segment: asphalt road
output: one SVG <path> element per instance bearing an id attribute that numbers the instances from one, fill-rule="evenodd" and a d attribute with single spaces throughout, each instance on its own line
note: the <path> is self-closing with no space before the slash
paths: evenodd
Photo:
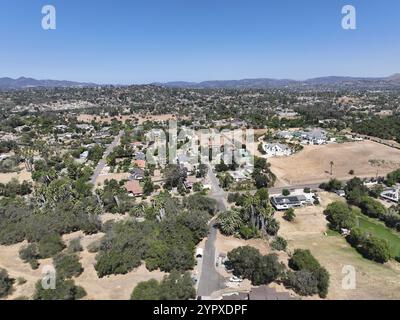
<path id="1" fill-rule="evenodd" d="M 113 151 L 115 147 L 119 145 L 120 141 L 121 138 L 124 132 L 125 131 L 121 130 L 118 135 L 114 138 L 113 142 L 107 146 L 106 150 L 104 153 L 102 158 L 98 163 L 90 180 L 91 185 L 92 183 L 94 186 L 96 182 L 98 177 L 102 171 L 106 164 L 106 159 L 109 154 Z"/>
<path id="2" fill-rule="evenodd" d="M 216 251 L 215 244 L 217 233 L 217 228 L 215 224 L 215 218 L 210 223 L 209 235 L 208 235 L 203 253 L 203 258 L 198 288 L 198 296 L 207 297 L 211 296 L 213 292 L 218 291 L 226 287 L 225 284 L 226 281 L 224 277 L 217 272 L 216 267 Z M 219 185 L 219 181 L 209 166 L 208 175 L 212 188 L 209 196 L 217 201 L 219 211 L 225 211 L 226 207 L 225 203 L 226 199 L 226 193 Z"/>

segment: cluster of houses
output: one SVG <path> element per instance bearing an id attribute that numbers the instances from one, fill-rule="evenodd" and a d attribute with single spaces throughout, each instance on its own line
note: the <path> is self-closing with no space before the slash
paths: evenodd
<path id="1" fill-rule="evenodd" d="M 287 131 L 281 131 L 277 133 L 277 137 L 281 139 L 289 140 L 294 139 L 300 140 L 301 144 L 318 145 L 322 145 L 328 143 L 328 139 L 326 131 L 320 128 L 313 128 L 306 131 L 293 131 L 295 132 Z"/>

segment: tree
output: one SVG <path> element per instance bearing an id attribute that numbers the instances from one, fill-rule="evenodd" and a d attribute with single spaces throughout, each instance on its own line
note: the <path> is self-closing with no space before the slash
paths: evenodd
<path id="1" fill-rule="evenodd" d="M 229 236 L 234 234 L 240 227 L 243 222 L 240 216 L 240 211 L 235 209 L 232 209 L 234 210 L 224 212 L 219 215 L 217 219 L 217 223 L 220 230 L 222 234 L 227 235 Z"/>
<path id="2" fill-rule="evenodd" d="M 4 269 L 0 268 L 0 298 L 3 298 L 10 294 L 12 290 L 13 286 L 13 284 L 15 280 L 10 278 L 7 271 Z"/>
<path id="3" fill-rule="evenodd" d="M 57 277 L 55 289 L 50 290 L 43 288 L 41 279 L 36 284 L 34 297 L 34 300 L 77 300 L 83 298 L 86 294 L 85 290 L 81 286 L 76 286 L 73 280 L 67 280 Z"/>
<path id="4" fill-rule="evenodd" d="M 257 285 L 268 284 L 276 280 L 282 275 L 285 268 L 283 264 L 279 262 L 277 254 L 270 254 L 261 257 L 258 261 L 258 264 L 254 268 L 254 270 L 251 279 L 253 285 Z"/>
<path id="5" fill-rule="evenodd" d="M 340 201 L 336 201 L 328 205 L 327 209 L 324 212 L 329 222 L 329 227 L 334 230 L 341 232 L 342 229 L 346 229 L 351 230 L 356 224 L 356 215 L 352 209 L 346 204 Z"/>
<path id="6" fill-rule="evenodd" d="M 78 277 L 83 271 L 83 267 L 79 261 L 79 257 L 74 254 L 70 254 L 68 255 L 66 254 L 61 253 L 57 255 L 53 258 L 54 264 L 58 276 L 67 279 L 74 277 Z"/>
<path id="7" fill-rule="evenodd" d="M 290 191 L 287 189 L 283 189 L 282 191 L 282 195 L 285 196 L 289 196 L 290 195 Z"/>
<path id="8" fill-rule="evenodd" d="M 38 250 L 38 246 L 34 243 L 33 243 L 23 247 L 19 250 L 19 255 L 21 259 L 25 262 L 30 264 L 32 268 L 33 269 L 37 269 L 39 266 L 38 260 L 40 257 Z"/>
<path id="9" fill-rule="evenodd" d="M 261 257 L 259 250 L 249 246 L 240 247 L 232 250 L 233 251 L 228 252 L 227 256 L 230 263 L 233 268 L 233 272 L 235 276 L 243 277 L 248 279 L 252 278 L 254 268 L 258 264 Z"/>
<path id="10" fill-rule="evenodd" d="M 374 199 L 368 196 L 365 196 L 360 199 L 360 203 L 359 205 L 363 213 L 368 216 L 374 218 L 382 218 L 386 215 L 387 211 L 384 205 L 381 204 L 381 203 Z"/>
<path id="11" fill-rule="evenodd" d="M 297 249 L 296 249 L 291 257 L 289 261 L 289 267 L 295 270 L 304 270 L 304 269 L 308 270 L 313 271 L 319 268 L 320 266 L 319 262 L 316 260 L 309 250 Z"/>
<path id="12" fill-rule="evenodd" d="M 158 281 L 154 279 L 138 283 L 136 287 L 134 289 L 131 295 L 131 300 L 160 300 L 160 285 Z"/>
<path id="13" fill-rule="evenodd" d="M 65 245 L 59 235 L 49 235 L 45 236 L 40 240 L 38 244 L 39 254 L 42 259 L 48 258 L 51 257 L 60 252 L 65 248 Z"/>
<path id="14" fill-rule="evenodd" d="M 269 284 L 277 279 L 282 275 L 285 268 L 283 264 L 279 262 L 277 254 L 270 254 L 263 257 L 258 250 L 252 247 L 246 246 L 244 247 L 240 247 L 228 252 L 228 257 L 230 265 L 232 266 L 234 275 L 251 280 L 253 285 Z"/>
<path id="15" fill-rule="evenodd" d="M 329 274 L 326 269 L 321 266 L 317 259 L 313 256 L 309 250 L 296 249 L 289 261 L 289 267 L 297 271 L 294 273 L 288 273 L 286 279 L 283 281 L 292 287 L 301 294 L 308 295 L 318 293 L 322 299 L 327 296 L 329 285 Z"/>
<path id="16" fill-rule="evenodd" d="M 195 296 L 195 291 L 192 280 L 188 272 L 182 274 L 176 271 L 172 271 L 169 275 L 164 277 L 160 284 L 157 280 L 153 279 L 144 282 L 140 282 L 134 289 L 131 296 L 131 300 L 184 300 L 193 299 Z"/>
<path id="17" fill-rule="evenodd" d="M 295 212 L 293 208 L 289 208 L 291 209 L 286 210 L 283 216 L 284 219 L 290 222 L 294 221 L 295 217 L 296 217 Z"/>
<path id="18" fill-rule="evenodd" d="M 295 272 L 289 271 L 284 279 L 284 283 L 286 287 L 292 288 L 294 291 L 300 295 L 305 296 L 313 295 L 318 293 L 318 280 L 315 274 L 308 270 L 302 270 Z"/>

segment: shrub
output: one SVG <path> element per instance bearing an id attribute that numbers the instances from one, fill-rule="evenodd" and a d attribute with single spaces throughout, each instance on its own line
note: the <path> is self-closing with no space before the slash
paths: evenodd
<path id="1" fill-rule="evenodd" d="M 69 255 L 61 253 L 57 255 L 56 255 L 53 260 L 54 261 L 54 265 L 57 272 L 57 275 L 63 278 L 67 279 L 78 276 L 83 272 L 83 268 L 80 262 L 79 261 L 79 257 L 76 255 Z"/>
<path id="2" fill-rule="evenodd" d="M 82 298 L 86 295 L 86 291 L 80 286 L 76 286 L 73 280 L 67 280 L 57 277 L 55 289 L 50 290 L 43 288 L 41 280 L 36 283 L 35 293 L 33 298 L 36 300 L 77 300 Z"/>
<path id="3" fill-rule="evenodd" d="M 315 274 L 308 270 L 301 270 L 296 272 L 290 271 L 287 274 L 283 282 L 287 287 L 291 288 L 300 295 L 304 296 L 313 295 L 318 293 L 318 280 Z"/>
<path id="4" fill-rule="evenodd" d="M 62 251 L 65 247 L 64 243 L 59 235 L 49 235 L 45 236 L 40 240 L 38 244 L 39 254 L 41 258 L 46 259 L 44 258 L 49 258 L 53 256 Z"/>
<path id="5" fill-rule="evenodd" d="M 36 244 L 30 244 L 21 248 L 19 251 L 19 257 L 25 262 L 30 264 L 32 268 L 33 269 L 37 269 L 39 265 L 38 261 L 37 261 L 40 257 L 38 250 L 38 248 Z"/>
<path id="6" fill-rule="evenodd" d="M 283 238 L 278 236 L 278 237 L 275 238 L 271 244 L 271 246 L 274 250 L 281 251 L 285 251 L 287 247 L 287 241 Z"/>
<path id="7" fill-rule="evenodd" d="M 295 217 L 296 217 L 295 212 L 293 208 L 291 208 L 286 211 L 285 212 L 283 216 L 284 219 L 290 222 L 294 221 Z"/>
<path id="8" fill-rule="evenodd" d="M 14 279 L 11 279 L 8 274 L 8 273 L 5 269 L 1 269 L 0 267 L 0 298 L 3 298 L 7 296 L 11 293 L 13 287 Z"/>
<path id="9" fill-rule="evenodd" d="M 184 300 L 193 299 L 195 296 L 195 290 L 191 278 L 190 273 L 179 274 L 181 273 L 174 271 L 169 275 L 164 277 L 161 283 L 154 279 L 149 280 L 144 282 L 140 282 L 134 289 L 131 295 L 131 300 Z"/>
<path id="10" fill-rule="evenodd" d="M 83 248 L 80 241 L 80 238 L 75 238 L 70 241 L 68 247 L 68 252 L 70 253 L 74 253 L 83 251 Z"/>
<path id="11" fill-rule="evenodd" d="M 287 189 L 283 189 L 282 191 L 282 195 L 285 196 L 289 196 L 290 195 L 290 191 Z"/>
<path id="12" fill-rule="evenodd" d="M 357 228 L 352 229 L 350 234 L 347 238 L 347 241 L 353 246 L 366 258 L 380 263 L 386 263 L 390 258 L 390 249 L 388 244 L 386 240 L 378 238 L 368 234 Z"/>

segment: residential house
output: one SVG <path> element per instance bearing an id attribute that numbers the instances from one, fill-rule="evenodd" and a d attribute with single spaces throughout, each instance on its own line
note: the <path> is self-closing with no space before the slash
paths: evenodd
<path id="1" fill-rule="evenodd" d="M 303 143 L 307 143 L 311 145 L 319 145 L 326 144 L 327 142 L 327 138 L 325 130 L 324 130 L 320 128 L 314 128 L 309 131 L 300 133 L 301 138 L 304 138 Z"/>
<path id="2" fill-rule="evenodd" d="M 400 188 L 390 188 L 392 189 L 385 190 L 385 191 L 381 193 L 381 197 L 387 200 L 397 203 L 399 203 L 400 199 Z"/>
<path id="3" fill-rule="evenodd" d="M 125 187 L 129 195 L 130 196 L 135 197 L 139 197 L 143 195 L 143 189 L 140 184 L 138 180 L 130 180 L 125 183 Z"/>
<path id="4" fill-rule="evenodd" d="M 143 170 L 140 168 L 133 168 L 131 172 L 131 177 L 130 175 L 129 180 L 136 180 L 140 181 L 144 179 L 145 174 Z"/>
<path id="5" fill-rule="evenodd" d="M 144 169 L 146 166 L 146 160 L 134 160 L 134 165 L 141 169 Z"/>
<path id="6" fill-rule="evenodd" d="M 264 143 L 263 148 L 266 153 L 266 157 L 267 157 L 288 156 L 292 154 L 292 150 L 287 146 L 283 144 L 279 143 L 273 143 L 269 144 L 265 144 Z"/>
<path id="7" fill-rule="evenodd" d="M 292 208 L 297 208 L 313 204 L 315 199 L 315 194 L 313 193 L 307 193 L 297 192 L 299 193 L 292 194 L 288 196 L 279 195 L 271 197 L 271 202 L 274 207 L 279 211 L 283 211 Z"/>

